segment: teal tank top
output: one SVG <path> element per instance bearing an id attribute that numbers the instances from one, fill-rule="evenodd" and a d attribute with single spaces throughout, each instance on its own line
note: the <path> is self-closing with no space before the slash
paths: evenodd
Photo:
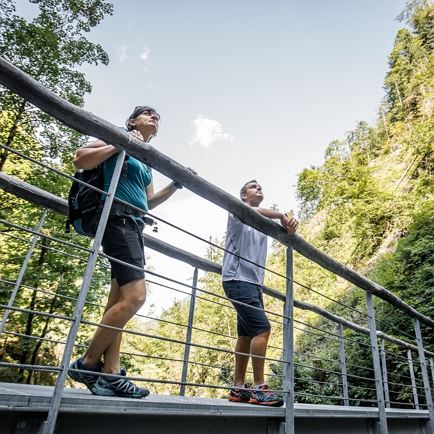
<path id="1" fill-rule="evenodd" d="M 148 211 L 148 202 L 146 192 L 146 187 L 148 187 L 152 181 L 152 171 L 148 166 L 133 157 L 129 156 L 124 164 L 124 167 L 120 177 L 118 185 L 115 193 L 115 197 L 135 206 L 146 212 Z M 104 183 L 104 191 L 108 191 L 116 163 L 118 155 L 117 153 L 108 159 L 103 163 Z"/>

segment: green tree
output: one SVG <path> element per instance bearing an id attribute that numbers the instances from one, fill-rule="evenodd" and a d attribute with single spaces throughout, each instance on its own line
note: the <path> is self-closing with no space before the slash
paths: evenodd
<path id="1" fill-rule="evenodd" d="M 112 14 L 112 5 L 101 0 L 73 1 L 33 0 L 39 7 L 39 13 L 30 23 L 14 13 L 14 4 L 2 4 L 0 43 L 0 54 L 47 87 L 74 104 L 81 106 L 85 94 L 91 91 L 90 83 L 85 79 L 84 74 L 75 69 L 85 63 L 108 64 L 108 56 L 99 44 L 92 43 L 83 36 L 102 20 L 105 14 Z M 2 139 L 5 144 L 20 149 L 20 143 L 14 140 L 18 126 L 25 129 L 27 135 L 37 137 L 44 154 L 53 158 L 58 157 L 62 150 L 71 153 L 79 137 L 44 113 L 30 105 L 20 97 L 3 88 L 0 94 L 0 105 L 3 111 L 8 111 L 12 123 L 7 130 L 2 131 Z M 0 170 L 2 170 L 9 153 L 3 149 L 0 158 Z"/>
<path id="2" fill-rule="evenodd" d="M 99 64 L 108 64 L 108 56 L 99 44 L 91 43 L 84 35 L 99 24 L 106 14 L 112 14 L 112 5 L 101 0 L 70 1 L 32 0 L 39 8 L 35 18 L 29 22 L 16 14 L 14 3 L 0 0 L 0 54 L 47 87 L 74 104 L 82 106 L 85 93 L 91 92 L 91 85 L 76 68 L 84 63 Z M 85 138 L 67 128 L 3 87 L 0 91 L 0 105 L 2 109 L 0 120 L 0 142 L 28 156 L 47 163 L 59 170 L 71 173 L 74 150 Z M 41 237 L 31 259 L 15 303 L 17 307 L 66 316 L 71 315 L 84 267 L 87 253 L 79 250 L 71 250 L 56 242 Z M 70 322 L 30 313 L 12 313 L 7 324 L 7 334 L 2 336 L 5 341 L 1 357 L 5 361 L 19 363 L 53 364 L 53 355 L 60 358 L 60 347 L 55 341 L 64 339 Z M 0 295 L 3 304 L 8 301 L 12 287 L 10 283 L 15 281 L 28 248 L 29 234 L 2 223 L 0 227 L 1 238 L 6 241 L 0 244 L 0 261 L 5 265 L 2 269 Z M 3 148 L 0 152 L 0 170 L 64 197 L 70 185 L 70 181 L 29 162 Z M 29 227 L 35 226 L 41 214 L 40 209 L 1 191 L 0 196 L 0 213 L 2 217 L 14 223 Z M 92 303 L 101 298 L 108 278 L 107 269 L 103 267 L 95 272 L 85 312 L 93 321 L 97 319 L 101 309 Z M 81 246 L 88 246 L 89 241 L 74 235 L 64 235 L 65 217 L 49 213 L 43 229 L 44 234 L 73 241 Z M 20 371 L 17 378 L 15 370 L 2 370 L 1 375 L 3 379 L 16 381 L 52 383 L 53 377 L 49 374 Z M 85 325 L 80 339 L 88 339 L 93 328 Z"/>

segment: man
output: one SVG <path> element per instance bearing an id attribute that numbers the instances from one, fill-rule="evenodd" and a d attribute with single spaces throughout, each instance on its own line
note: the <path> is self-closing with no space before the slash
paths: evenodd
<path id="1" fill-rule="evenodd" d="M 262 289 L 267 251 L 267 236 L 251 227 L 242 223 L 236 216 L 229 214 L 228 219 L 222 274 L 223 286 L 226 296 L 232 300 L 237 301 L 244 304 L 233 303 L 237 313 L 237 331 L 238 337 L 235 349 L 236 353 L 244 353 L 260 357 L 252 357 L 252 363 L 254 380 L 253 391 L 246 390 L 245 379 L 249 356 L 239 354 L 235 354 L 235 362 L 234 385 L 229 394 L 228 401 L 249 403 L 268 406 L 283 406 L 283 400 L 270 391 L 264 380 L 264 368 L 267 346 L 270 335 L 270 324 L 264 312 Z M 246 183 L 240 190 L 240 197 L 243 202 L 262 215 L 271 219 L 278 219 L 289 234 L 294 234 L 299 224 L 294 218 L 290 218 L 284 213 L 258 207 L 264 198 L 262 188 L 255 179 Z"/>
<path id="2" fill-rule="evenodd" d="M 129 207 L 114 201 L 102 242 L 104 252 L 114 258 L 135 266 L 140 269 L 131 268 L 111 260 L 111 289 L 101 324 L 122 329 L 125 325 L 137 312 L 146 300 L 146 286 L 144 276 L 144 249 L 142 235 L 144 224 L 142 217 Z M 117 329 L 99 327 L 84 355 L 71 364 L 69 374 L 71 378 L 86 385 L 95 395 L 125 397 L 138 399 L 146 397 L 149 393 L 148 389 L 137 386 L 125 377 L 125 370 L 120 368 L 120 354 L 121 334 Z M 129 156 L 122 170 L 121 176 L 114 196 L 144 210 L 153 209 L 174 194 L 181 185 L 174 181 L 159 191 L 154 193 L 151 169 L 139 160 Z M 104 190 L 108 191 L 116 162 L 119 149 L 98 139 L 78 149 L 74 163 L 78 169 L 90 169 L 103 164 L 104 182 Z M 127 120 L 127 129 L 132 136 L 147 142 L 155 135 L 158 129 L 160 117 L 155 110 L 147 106 L 137 106 Z M 122 375 L 120 378 L 94 375 L 90 372 Z"/>

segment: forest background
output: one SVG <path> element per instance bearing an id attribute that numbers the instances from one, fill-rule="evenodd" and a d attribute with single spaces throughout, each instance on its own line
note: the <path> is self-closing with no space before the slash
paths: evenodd
<path id="1" fill-rule="evenodd" d="M 400 17 L 404 27 L 397 33 L 384 83 L 384 95 L 375 125 L 360 122 L 342 138 L 328 144 L 323 164 L 304 169 L 298 177 L 297 188 L 302 237 L 334 258 L 371 278 L 429 317 L 434 317 L 434 198 L 433 193 L 434 131 L 434 7 L 427 1 L 410 1 Z M 91 91 L 91 85 L 77 68 L 84 64 L 108 64 L 109 58 L 102 47 L 86 39 L 86 33 L 114 10 L 110 4 L 99 0 L 90 2 L 38 0 L 39 14 L 31 22 L 17 15 L 11 2 L 0 0 L 0 54 L 49 88 L 76 105 L 83 106 L 85 95 Z M 72 159 L 74 152 L 86 139 L 65 127 L 2 87 L 0 95 L 0 142 L 67 173 L 73 173 Z M 336 403 L 340 390 L 338 342 L 327 337 L 321 330 L 337 330 L 334 326 L 311 312 L 296 310 L 296 389 L 298 402 Z M 16 303 L 17 307 L 67 316 L 71 315 L 85 264 L 85 255 L 77 253 L 65 260 L 50 240 L 42 239 L 31 261 Z M 6 333 L 1 336 L 0 361 L 21 364 L 58 365 L 69 321 L 16 312 L 11 314 Z M 295 298 L 321 306 L 362 325 L 366 325 L 364 293 L 301 257 L 295 256 Z M 126 334 L 122 362 L 130 374 L 166 381 L 180 378 L 184 345 Z M 235 317 L 219 298 L 207 295 L 197 301 L 193 342 L 232 350 L 235 336 Z M 369 405 L 374 396 L 371 359 L 365 355 L 368 338 L 345 329 L 349 374 L 355 376 L 350 383 L 350 395 L 355 404 Z M 0 303 L 6 303 L 28 247 L 25 234 L 1 222 L 0 264 Z M 189 380 L 193 383 L 229 385 L 232 377 L 232 355 L 196 347 L 191 350 Z M 0 152 L 0 170 L 63 197 L 67 195 L 70 182 L 19 157 L 3 148 Z M 176 302 L 157 318 L 138 317 L 129 323 L 128 329 L 176 340 L 184 340 L 189 307 L 188 298 Z M 387 343 L 392 399 L 404 405 L 412 401 L 406 353 Z M 27 226 L 35 226 L 41 214 L 40 208 L 0 191 L 0 218 Z M 406 340 L 413 340 L 412 322 L 389 306 L 377 301 L 378 323 L 380 330 Z M 108 281 L 107 266 L 102 260 L 94 275 L 84 314 L 88 321 L 99 321 Z M 285 272 L 285 249 L 277 243 L 273 243 L 267 266 L 276 273 L 267 272 L 265 285 L 284 292 L 285 281 L 277 275 Z M 50 373 L 1 368 L 0 381 L 53 384 L 55 377 Z M 87 246 L 88 240 L 64 233 L 64 217 L 50 213 L 44 226 L 44 233 Z M 276 316 L 269 356 L 276 359 L 281 357 L 282 332 Z M 201 279 L 200 288 L 223 296 L 219 276 L 209 273 Z M 275 388 L 281 387 L 281 365 L 267 362 L 268 381 Z M 190 387 L 187 394 L 220 397 L 224 392 L 218 389 Z M 178 393 L 179 386 L 151 381 L 151 388 L 158 393 Z M 76 353 L 80 352 L 93 333 L 92 326 L 82 326 Z M 266 309 L 281 314 L 282 304 L 267 297 Z M 222 250 L 211 246 L 207 258 L 220 263 Z M 427 348 L 433 350 L 433 334 L 424 329 Z"/>

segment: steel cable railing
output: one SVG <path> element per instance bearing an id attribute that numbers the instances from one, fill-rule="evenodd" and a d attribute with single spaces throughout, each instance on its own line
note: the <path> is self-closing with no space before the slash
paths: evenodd
<path id="1" fill-rule="evenodd" d="M 58 238 L 53 237 L 37 231 L 6 221 L 0 218 L 0 222 L 16 229 L 24 231 L 31 234 L 40 236 L 49 240 L 63 244 L 69 247 L 71 247 L 91 253 L 92 250 L 76 244 L 67 242 Z M 252 309 L 261 310 L 261 309 L 238 301 L 229 299 L 225 297 L 199 288 L 195 288 L 199 291 L 204 293 L 221 299 L 230 301 L 236 304 L 247 306 Z M 140 268 L 104 254 L 105 253 L 98 253 L 98 255 L 106 259 L 136 270 L 140 270 Z M 147 273 L 152 275 L 186 287 L 190 287 L 189 285 L 166 276 L 154 272 L 146 269 Z M 279 317 L 285 319 L 285 316 L 271 311 L 264 310 L 265 312 Z M 224 307 L 226 305 L 220 304 Z"/>
<path id="2" fill-rule="evenodd" d="M 317 327 L 312 327 L 316 330 L 323 334 L 327 333 L 328 332 Z M 327 371 L 336 375 L 341 375 L 341 373 L 334 371 L 327 370 Z M 365 379 L 362 377 L 356 376 L 352 376 L 351 373 L 349 376 L 356 379 Z M 305 326 L 306 327 L 311 327 L 311 325 L 306 323 L 301 322 L 301 324 Z M 307 367 L 311 369 L 315 369 L 315 367 L 307 366 L 308 365 L 304 365 L 302 366 Z M 324 398 L 330 399 L 330 397 L 324 394 Z M 336 334 L 332 334 L 335 339 L 337 336 Z M 364 390 L 369 390 L 369 388 L 361 388 Z M 158 277 L 163 277 L 164 279 L 164 276 L 158 275 Z M 175 281 L 179 284 L 181 282 Z M 190 362 L 194 364 L 193 360 Z M 210 294 L 214 296 L 214 294 L 210 293 Z M 357 342 L 358 345 L 361 342 Z M 311 381 L 315 383 L 315 380 Z M 187 287 L 188 285 L 183 284 Z M 306 331 L 305 328 L 304 331 Z M 308 394 L 305 395 L 308 396 Z M 342 399 L 342 397 L 339 398 Z M 350 387 L 351 389 L 351 384 Z"/>
<path id="3" fill-rule="evenodd" d="M 99 327 L 117 331 L 122 333 L 155 339 L 177 344 L 185 345 L 185 341 L 177 339 L 161 337 L 154 335 L 124 328 L 124 329 L 121 328 L 86 320 L 82 320 L 82 324 L 90 325 L 95 327 Z M 0 304 L 0 309 L 9 309 L 13 311 L 18 312 L 56 319 L 68 320 L 72 322 L 75 318 L 68 316 L 37 311 L 29 309 L 13 307 L 9 307 L 3 304 Z M 191 342 L 190 345 L 198 348 L 222 352 L 234 355 L 236 354 L 241 355 L 251 355 L 249 354 L 229 350 L 195 343 Z M 285 363 L 282 359 L 277 359 L 256 355 L 250 356 L 274 362 Z"/>
<path id="4" fill-rule="evenodd" d="M 342 305 L 354 310 L 359 313 L 363 313 L 357 310 L 356 310 L 350 306 L 344 305 Z M 45 165 L 41 163 L 45 168 L 50 169 L 50 166 L 46 165 Z M 207 240 L 201 239 L 205 242 L 210 243 Z M 309 289 L 313 291 L 312 289 L 305 286 L 305 288 Z M 266 269 L 269 270 L 267 271 L 274 272 L 273 270 Z M 332 301 L 337 301 L 330 298 L 328 298 Z M 216 245 L 215 246 L 220 248 L 220 246 Z M 285 276 L 281 275 L 279 275 L 283 277 Z M 187 231 L 186 231 L 186 232 L 190 233 Z M 175 224 L 174 226 L 176 227 Z M 10 147 L 9 149 L 11 149 Z"/>
<path id="5" fill-rule="evenodd" d="M 78 256 L 53 247 L 48 245 L 44 245 L 42 248 L 51 251 L 62 254 L 63 255 L 83 262 L 87 262 L 88 261 L 84 258 Z M 30 244 L 32 240 L 28 240 L 9 233 L 7 233 L 0 231 L 0 236 L 5 236 L 11 238 Z M 41 232 L 37 235 L 41 236 Z M 39 245 L 39 241 L 38 239 L 37 245 Z"/>
<path id="6" fill-rule="evenodd" d="M 299 286 L 328 300 L 340 306 L 357 313 L 367 318 L 367 314 L 353 307 L 346 304 L 341 301 L 335 299 L 319 291 L 294 280 L 294 283 Z"/>
<path id="7" fill-rule="evenodd" d="M 21 285 L 22 289 L 26 289 L 54 297 L 62 298 L 72 302 L 77 301 L 76 297 L 68 296 L 60 293 L 56 293 L 38 288 L 30 287 L 26 285 Z M 163 323 L 186 328 L 188 324 L 174 322 L 156 317 L 149 316 L 136 313 L 134 317 L 152 320 L 158 323 Z M 225 335 L 225 334 L 214 331 L 201 328 L 193 326 L 193 330 L 227 338 L 234 340 L 236 336 Z M 95 303 L 90 302 L 86 302 L 86 306 L 87 305 L 103 309 L 105 306 Z M 175 289 L 159 283 L 145 279 L 147 283 L 148 282 L 175 290 Z M 0 282 L 6 283 L 12 285 L 16 284 L 14 282 L 5 280 L 0 278 Z M 280 350 L 281 348 L 273 345 L 269 345 L 268 348 L 276 349 Z M 205 298 L 201 298 L 205 301 L 211 301 Z M 188 293 L 183 291 L 179 291 L 181 292 L 188 295 Z M 229 307 L 231 306 L 220 304 L 225 307 Z"/>
<path id="8" fill-rule="evenodd" d="M 69 368 L 69 371 L 74 372 L 80 372 L 104 377 L 115 378 L 126 378 L 130 380 L 147 383 L 147 384 L 151 383 L 171 384 L 178 385 L 185 384 L 189 386 L 200 388 L 205 388 L 218 389 L 226 391 L 232 387 L 210 384 L 189 382 L 185 383 L 174 380 L 164 380 L 139 376 L 128 376 L 104 373 L 100 372 L 96 373 L 94 371 L 78 370 Z M 13 367 L 21 369 L 55 372 L 60 372 L 62 368 L 60 367 L 55 367 L 40 365 L 34 365 L 0 362 L 0 367 Z M 270 389 L 271 392 L 283 393 L 286 391 L 282 389 Z M 254 389 L 248 388 L 245 390 L 252 390 Z"/>
<path id="9" fill-rule="evenodd" d="M 77 298 L 75 297 L 69 296 L 62 294 L 56 293 L 38 288 L 33 288 L 26 285 L 20 285 L 25 289 L 26 289 L 47 295 L 49 295 L 56 298 L 57 297 L 65 299 L 72 302 L 76 302 Z M 152 320 L 158 322 L 174 325 L 176 326 L 187 327 L 187 324 L 177 323 L 173 321 L 165 320 L 160 318 L 143 315 L 139 313 L 135 313 L 134 317 Z M 96 307 L 102 309 L 104 309 L 105 306 L 95 303 L 90 302 L 86 302 L 86 305 Z M 15 282 L 7 281 L 0 279 L 0 282 L 5 282 L 9 284 L 15 284 Z"/>
<path id="10" fill-rule="evenodd" d="M 315 329 L 318 329 L 320 332 L 325 333 L 325 331 L 321 329 L 317 328 Z M 305 323 L 302 325 L 309 326 L 311 326 L 309 324 L 305 324 Z M 162 277 L 164 276 L 159 276 Z M 179 283 L 178 281 L 177 283 Z"/>
<path id="11" fill-rule="evenodd" d="M 74 297 L 48 291 L 38 288 L 33 288 L 26 285 L 21 285 L 22 288 L 26 289 L 54 297 L 62 298 L 72 302 L 78 300 Z M 157 322 L 174 325 L 174 326 L 187 327 L 187 324 L 174 322 L 156 317 L 149 316 L 137 313 L 133 316 L 139 318 L 148 319 Z M 202 332 L 232 339 L 236 339 L 236 337 L 197 327 L 193 326 L 193 329 Z M 105 306 L 95 303 L 90 302 L 86 302 L 86 305 L 97 307 L 103 309 Z M 15 282 L 0 279 L 0 282 L 7 283 L 11 285 L 15 285 Z M 279 349 L 281 348 L 269 344 L 269 348 Z M 204 301 L 210 301 L 206 298 L 202 298 Z M 229 306 L 221 304 L 222 306 L 229 307 Z M 150 282 L 147 278 L 145 282 Z M 158 282 L 151 282 L 154 283 L 158 285 Z M 181 291 L 182 292 L 188 295 L 188 293 Z"/>
<path id="12" fill-rule="evenodd" d="M 32 234 L 63 245 L 89 253 L 93 253 L 93 250 L 76 244 L 65 241 L 59 238 L 53 237 L 45 234 L 39 231 L 16 224 L 12 223 L 0 218 L 0 223 L 16 229 L 27 232 L 27 233 Z"/>
<path id="13" fill-rule="evenodd" d="M 154 321 L 167 323 L 178 326 L 187 327 L 187 325 L 185 324 L 176 323 L 172 321 L 162 320 L 158 318 L 155 318 L 144 315 L 136 314 L 135 316 L 147 319 L 156 320 Z M 56 296 L 63 297 L 61 294 L 49 293 L 51 292 L 40 290 L 42 289 L 30 288 L 39 292 Z M 200 330 L 200 331 L 212 334 L 217 334 L 223 336 L 223 335 L 215 332 L 203 329 L 198 329 L 200 328 L 192 327 L 196 330 Z M 94 303 L 85 303 L 102 308 L 104 307 L 102 305 L 98 305 Z M 216 302 L 205 298 L 197 296 L 205 301 Z M 73 301 L 76 301 L 76 298 L 72 297 L 67 297 L 68 298 Z M 230 307 L 230 306 L 219 303 L 217 303 L 225 307 Z M 179 291 L 187 295 L 189 293 L 183 291 Z M 162 285 L 156 282 L 151 282 L 160 285 Z M 235 339 L 231 335 L 230 338 Z M 0 281 L 4 281 L 1 278 Z M 274 348 L 271 345 L 270 348 Z M 150 281 L 148 279 L 145 281 Z M 7 283 L 12 283 L 11 281 Z M 170 289 L 177 290 L 172 288 Z M 225 336 L 228 337 L 230 336 Z"/>
<path id="14" fill-rule="evenodd" d="M 34 336 L 5 330 L 3 334 L 17 337 L 27 339 L 40 341 L 64 345 L 66 344 L 66 341 L 57 340 L 39 336 Z M 125 351 L 121 351 L 121 356 L 129 356 L 142 358 L 147 359 L 154 359 L 163 361 L 167 361 L 181 363 L 185 361 L 182 359 L 178 359 L 166 357 L 156 356 L 149 354 Z M 192 365 L 202 366 L 214 369 L 221 369 L 224 367 L 221 365 L 209 364 L 195 361 L 191 360 L 189 363 Z M 83 344 L 75 344 L 74 347 L 84 349 L 87 347 Z M 270 372 L 265 375 L 270 375 L 276 376 L 275 373 Z M 247 373 L 252 375 L 253 371 L 248 370 Z M 276 375 L 281 377 L 283 375 Z M 31 367 L 33 365 L 27 365 Z M 30 370 L 32 368 L 26 368 Z"/>
<path id="15" fill-rule="evenodd" d="M 210 246 L 232 255 L 244 261 L 271 273 L 286 280 L 286 276 L 271 269 L 255 263 L 237 253 L 228 250 L 221 246 L 176 225 L 160 217 L 149 212 L 146 212 L 149 216 L 190 236 L 201 241 Z M 52 171 L 61 176 L 63 176 L 73 181 L 75 181 L 95 191 L 108 195 L 109 194 L 81 180 L 77 179 L 58 170 L 49 165 L 45 164 L 25 155 L 10 147 L 0 143 L 0 146 L 15 154 L 44 168 Z M 330 301 L 348 309 L 356 312 L 367 317 L 367 314 L 360 311 L 338 300 L 337 300 L 294 280 L 295 284 L 319 295 Z M 128 206 L 137 211 L 144 212 L 144 210 L 118 198 L 114 198 L 115 201 Z"/>
<path id="16" fill-rule="evenodd" d="M 313 327 L 322 334 L 326 333 L 326 331 L 321 329 L 317 327 Z M 324 395 L 323 398 L 326 399 L 333 399 L 329 396 L 327 395 Z M 302 323 L 305 327 L 309 327 L 310 325 L 306 323 Z M 335 372 L 336 375 L 340 375 L 340 373 L 339 372 Z M 309 394 L 304 394 L 305 396 L 309 396 Z M 160 277 L 164 277 L 165 276 L 157 275 Z M 179 284 L 181 282 L 175 282 Z M 336 334 L 334 334 L 334 337 L 336 337 Z M 313 369 L 315 368 L 313 367 L 309 367 Z M 338 398 L 342 400 L 342 397 Z M 94 325 L 97 325 L 95 322 Z M 210 294 L 213 295 L 214 297 L 214 294 Z M 184 285 L 187 286 L 189 285 Z M 224 298 L 223 296 L 222 298 Z M 148 380 L 150 380 L 149 378 Z M 319 397 L 321 397 L 320 395 Z M 335 399 L 337 399 L 336 397 Z M 318 396 L 317 397 L 318 399 Z"/>

